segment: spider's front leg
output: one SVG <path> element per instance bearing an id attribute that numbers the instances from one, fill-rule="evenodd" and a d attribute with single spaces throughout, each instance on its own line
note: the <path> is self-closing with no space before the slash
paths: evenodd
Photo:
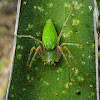
<path id="1" fill-rule="evenodd" d="M 40 40 L 34 37 L 35 36 L 27 35 L 13 35 L 20 38 L 30 38 L 42 44 L 44 50 L 45 52 L 45 47 L 44 43 Z"/>
<path id="2" fill-rule="evenodd" d="M 75 6 L 73 6 L 68 15 L 68 16 L 65 21 L 62 28 L 57 40 L 57 45 L 59 45 L 59 42 L 61 38 L 62 32 L 63 34 L 64 28 L 65 28 L 70 17 L 73 11 L 74 7 Z"/>

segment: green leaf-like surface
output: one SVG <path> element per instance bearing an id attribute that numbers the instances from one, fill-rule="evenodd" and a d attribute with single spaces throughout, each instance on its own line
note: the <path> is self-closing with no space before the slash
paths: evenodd
<path id="1" fill-rule="evenodd" d="M 81 48 L 74 46 L 67 46 L 71 52 L 75 59 L 77 63 L 76 71 L 73 71 L 74 66 L 75 66 L 73 61 L 67 52 L 64 52 L 71 66 L 71 74 L 73 74 L 72 82 L 71 82 L 69 86 L 68 87 L 69 77 L 68 65 L 66 65 L 66 62 L 62 56 L 58 63 L 56 63 L 56 66 L 44 65 L 44 63 L 39 56 L 37 56 L 32 66 L 30 72 L 26 64 L 29 55 L 30 49 L 34 46 L 36 47 L 40 44 L 35 41 L 29 38 L 18 38 L 16 48 L 14 61 L 12 77 L 9 92 L 8 100 L 96 100 L 96 79 L 95 58 L 94 38 L 93 17 L 93 11 L 94 7 L 93 0 L 74 0 L 76 1 L 68 0 L 22 0 L 21 5 L 21 10 L 20 14 L 18 31 L 18 35 L 31 35 L 41 40 L 43 31 L 45 24 L 48 19 L 51 19 L 53 23 L 58 34 L 60 33 L 62 26 L 72 7 L 72 4 L 74 4 L 74 10 L 68 21 L 67 26 L 66 26 L 61 38 L 60 44 L 64 42 L 71 43 L 76 43 L 82 45 L 82 48 Z"/>

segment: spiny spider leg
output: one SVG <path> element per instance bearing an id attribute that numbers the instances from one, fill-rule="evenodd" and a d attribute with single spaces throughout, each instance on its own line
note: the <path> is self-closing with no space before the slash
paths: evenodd
<path id="1" fill-rule="evenodd" d="M 71 76 L 70 69 L 70 65 L 64 53 L 63 52 L 62 48 L 59 46 L 56 47 L 60 50 L 60 51 L 64 58 L 68 66 L 69 72 L 69 83 L 71 80 Z"/>
<path id="2" fill-rule="evenodd" d="M 68 16 L 65 21 L 62 28 L 57 40 L 57 44 L 59 45 L 59 42 L 64 29 L 67 23 L 69 18 L 71 15 L 73 11 L 74 7 L 70 10 L 70 11 Z"/>
<path id="3" fill-rule="evenodd" d="M 77 64 L 76 61 L 74 58 L 74 56 L 73 56 L 68 48 L 64 46 L 64 48 L 63 46 L 64 50 L 68 51 L 68 52 L 72 58 L 76 67 Z"/>
<path id="4" fill-rule="evenodd" d="M 73 43 L 62 43 L 60 46 L 72 45 L 79 47 L 82 47 L 82 45 Z"/>
<path id="5" fill-rule="evenodd" d="M 33 54 L 33 50 L 37 49 L 34 47 L 32 47 L 30 51 L 30 52 L 27 62 L 27 66 L 29 66 L 29 62 L 31 58 L 32 52 Z"/>
<path id="6" fill-rule="evenodd" d="M 35 52 L 29 65 L 29 68 L 31 68 L 32 64 L 35 59 L 35 58 L 41 47 L 42 46 L 39 46 L 37 47 Z"/>
<path id="7" fill-rule="evenodd" d="M 71 76 L 71 78 L 73 78 L 74 72 L 76 68 L 77 64 L 75 58 L 74 60 L 74 56 L 73 56 L 68 48 L 64 46 L 64 48 L 63 46 L 64 50 L 68 51 L 68 52 L 72 58 L 74 62 L 75 66 L 73 72 Z"/>
<path id="8" fill-rule="evenodd" d="M 26 37 L 31 38 L 41 43 L 43 41 L 41 41 L 38 39 L 37 39 L 34 37 L 30 35 L 16 35 L 14 36 L 21 37 Z"/>
<path id="9" fill-rule="evenodd" d="M 61 57 L 61 53 L 59 49 L 57 47 L 56 51 L 56 55 L 57 57 L 55 61 L 55 62 L 59 62 L 59 60 Z"/>
<path id="10" fill-rule="evenodd" d="M 38 53 L 40 56 L 43 62 L 44 60 L 45 62 L 44 52 L 46 52 L 42 50 L 42 48 L 40 48 L 40 51 L 39 49 Z"/>
<path id="11" fill-rule="evenodd" d="M 30 35 L 13 35 L 20 38 L 23 37 L 29 38 L 33 39 L 38 42 L 41 43 L 45 51 L 45 46 L 43 42 L 36 38 Z"/>

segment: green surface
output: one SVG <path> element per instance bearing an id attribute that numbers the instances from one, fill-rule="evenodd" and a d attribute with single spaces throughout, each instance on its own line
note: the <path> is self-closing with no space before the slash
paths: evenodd
<path id="1" fill-rule="evenodd" d="M 12 78 L 11 84 L 9 92 L 8 100 L 96 100 L 96 80 L 95 59 L 94 41 L 93 22 L 93 0 L 76 0 L 73 2 L 74 4 L 74 10 L 69 20 L 62 36 L 61 39 L 60 43 L 64 42 L 81 44 L 84 48 L 79 48 L 75 46 L 68 46 L 68 47 L 73 55 L 77 63 L 77 66 L 75 71 L 73 71 L 74 65 L 73 61 L 66 51 L 65 53 L 71 66 L 71 74 L 73 74 L 72 83 L 71 81 L 69 86 L 68 84 L 69 80 L 68 79 L 69 74 L 68 72 L 68 68 L 65 61 L 63 57 L 61 57 L 60 61 L 55 65 L 57 66 L 51 65 L 44 65 L 44 61 L 43 63 L 38 55 L 35 60 L 35 61 L 32 66 L 31 71 L 26 67 L 26 64 L 31 47 L 34 46 L 36 47 L 40 44 L 35 41 L 29 38 L 18 38 L 15 55 L 14 62 Z M 53 23 L 58 35 L 60 32 L 63 24 L 70 11 L 72 6 L 72 0 L 27 0 L 27 4 L 23 0 L 21 6 L 21 10 L 19 22 L 18 35 L 31 35 L 41 40 L 42 36 L 43 29 L 47 20 L 51 19 Z"/>

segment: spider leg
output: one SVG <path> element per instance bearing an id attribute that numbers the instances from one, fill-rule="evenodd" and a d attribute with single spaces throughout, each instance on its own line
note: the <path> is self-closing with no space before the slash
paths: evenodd
<path id="1" fill-rule="evenodd" d="M 43 42 L 38 39 L 30 35 L 13 35 L 20 38 L 25 37 L 30 38 L 36 40 L 36 41 L 42 43 L 40 42 Z"/>
<path id="2" fill-rule="evenodd" d="M 75 66 L 73 71 L 75 71 L 76 67 L 77 64 L 75 58 L 74 60 L 74 56 L 73 56 L 68 48 L 64 46 L 64 50 L 65 50 L 69 53 L 72 58 L 74 62 Z M 72 76 L 70 77 L 73 77 L 73 73 Z"/>
<path id="3" fill-rule="evenodd" d="M 44 53 L 45 51 L 41 49 L 43 48 L 40 48 L 40 51 L 39 49 L 38 53 L 40 56 L 43 62 L 44 61 L 45 61 Z"/>
<path id="4" fill-rule="evenodd" d="M 65 21 L 62 28 L 57 40 L 57 44 L 59 44 L 60 39 L 64 29 L 66 27 L 68 20 L 70 17 L 73 11 L 74 7 L 73 5 L 73 7 L 70 11 L 68 16 Z"/>
<path id="5" fill-rule="evenodd" d="M 69 83 L 71 80 L 71 76 L 70 69 L 70 65 L 64 53 L 62 48 L 59 46 L 58 47 L 58 48 L 63 56 L 68 66 L 69 72 Z"/>
<path id="6" fill-rule="evenodd" d="M 59 62 L 59 60 L 61 57 L 61 53 L 59 49 L 57 47 L 56 54 L 57 58 L 56 58 L 55 62 Z"/>
<path id="7" fill-rule="evenodd" d="M 68 52 L 72 58 L 76 67 L 77 64 L 76 61 L 74 58 L 74 56 L 73 56 L 68 48 L 64 46 L 64 48 L 63 46 L 64 50 L 68 51 Z"/>
<path id="8" fill-rule="evenodd" d="M 29 66 L 29 62 L 31 58 L 32 52 L 33 54 L 33 50 L 37 49 L 34 47 L 32 47 L 30 51 L 30 52 L 27 62 L 27 66 Z"/>
<path id="9" fill-rule="evenodd" d="M 81 48 L 82 46 L 83 45 L 72 43 L 63 43 L 59 46 L 64 46 L 69 45 L 76 46 Z"/>
<path id="10" fill-rule="evenodd" d="M 29 65 L 29 70 L 31 68 L 32 64 L 35 59 L 35 58 L 41 47 L 42 46 L 39 46 L 37 47 L 35 52 Z"/>
<path id="11" fill-rule="evenodd" d="M 45 51 L 45 46 L 43 42 L 36 38 L 30 35 L 13 35 L 20 38 L 24 37 L 33 39 L 38 42 L 41 43 Z"/>

